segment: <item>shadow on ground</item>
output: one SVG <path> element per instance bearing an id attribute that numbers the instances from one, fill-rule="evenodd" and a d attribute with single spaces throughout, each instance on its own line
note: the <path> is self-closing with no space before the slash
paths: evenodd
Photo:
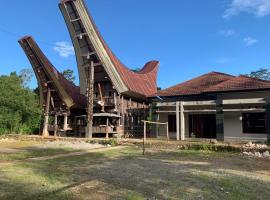
<path id="1" fill-rule="evenodd" d="M 146 156 L 141 156 L 141 150 L 133 147 L 128 147 L 121 150 L 114 150 L 103 152 L 89 153 L 85 155 L 67 158 L 60 158 L 52 160 L 37 162 L 23 162 L 11 165 L 0 169 L 0 199 L 110 199 L 221 199 L 268 199 L 270 194 L 270 162 L 266 160 L 244 159 L 237 154 L 225 153 L 210 153 L 190 151 L 149 151 Z"/>

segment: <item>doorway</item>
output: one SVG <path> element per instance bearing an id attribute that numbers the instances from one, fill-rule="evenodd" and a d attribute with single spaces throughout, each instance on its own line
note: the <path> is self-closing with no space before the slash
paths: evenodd
<path id="1" fill-rule="evenodd" d="M 211 139 L 216 138 L 216 115 L 214 114 L 192 114 L 194 115 L 189 115 L 189 135 L 192 139 L 192 137 L 199 138 L 207 138 Z"/>

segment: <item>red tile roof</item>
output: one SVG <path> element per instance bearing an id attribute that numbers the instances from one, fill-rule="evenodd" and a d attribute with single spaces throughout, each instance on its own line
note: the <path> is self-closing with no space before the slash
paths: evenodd
<path id="1" fill-rule="evenodd" d="M 254 78 L 244 76 L 240 76 L 236 77 L 231 75 L 226 74 L 217 72 L 212 72 L 198 77 L 188 81 L 184 82 L 172 87 L 157 92 L 157 96 L 177 96 L 196 95 L 210 93 L 226 92 L 235 91 L 257 90 L 262 89 L 270 89 L 270 81 L 266 81 Z"/>
<path id="2" fill-rule="evenodd" d="M 206 91 L 204 92 L 213 92 L 232 91 L 252 90 L 261 89 L 270 89 L 270 81 L 266 81 L 258 79 L 245 76 L 240 76 L 228 80 L 214 86 L 210 88 Z"/>
<path id="3" fill-rule="evenodd" d="M 156 93 L 157 91 L 157 75 L 158 71 L 159 63 L 158 61 L 151 61 L 145 64 L 143 68 L 138 72 L 134 72 L 132 71 L 124 65 L 112 51 L 109 47 L 100 33 L 94 21 L 90 15 L 90 19 L 93 21 L 94 27 L 102 43 L 110 58 L 123 81 L 130 91 L 138 93 L 143 95 L 147 97 L 152 95 Z"/>
<path id="4" fill-rule="evenodd" d="M 200 94 L 214 85 L 216 85 L 228 80 L 229 80 L 234 77 L 230 75 L 222 73 L 216 72 L 210 72 L 212 73 L 205 74 L 196 78 L 190 80 L 179 84 L 175 86 L 168 88 L 164 90 L 158 91 L 157 95 L 160 96 L 174 96 L 187 95 L 191 95 Z"/>
<path id="5" fill-rule="evenodd" d="M 81 108 L 86 108 L 87 104 L 87 99 L 85 95 L 80 94 L 80 88 L 70 81 L 65 78 L 62 73 L 61 73 L 52 65 L 48 67 L 52 70 L 55 72 L 53 73 L 57 73 L 57 77 L 62 86 L 65 90 L 67 93 L 72 99 L 75 104 L 74 107 Z"/>
<path id="6" fill-rule="evenodd" d="M 157 74 L 159 65 L 159 61 L 153 61 L 146 63 L 142 69 L 138 72 L 134 72 L 132 71 L 123 64 L 115 55 L 109 47 L 100 33 L 92 17 L 89 12 L 88 12 L 89 16 L 89 17 L 98 36 L 103 45 L 103 46 L 115 67 L 122 80 L 128 89 L 130 91 L 141 95 L 147 97 L 152 95 L 156 93 L 157 91 Z M 72 1 L 77 1 L 75 0 L 61 0 L 60 4 L 63 4 Z M 86 8 L 87 11 L 89 10 Z"/>

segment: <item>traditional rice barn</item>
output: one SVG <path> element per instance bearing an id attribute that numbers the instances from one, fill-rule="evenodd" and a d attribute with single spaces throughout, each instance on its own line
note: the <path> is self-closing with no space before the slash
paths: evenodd
<path id="1" fill-rule="evenodd" d="M 86 96 L 80 94 L 80 89 L 71 82 L 69 81 L 60 73 L 57 70 L 43 53 L 37 44 L 31 36 L 27 36 L 18 41 L 20 44 L 28 58 L 32 66 L 34 72 L 37 79 L 38 85 L 39 90 L 40 102 L 43 107 L 44 115 L 43 136 L 49 136 L 50 132 L 56 135 L 70 131 L 76 131 L 80 136 L 84 131 L 81 130 L 85 124 L 84 120 L 78 116 L 86 115 L 85 108 L 87 103 Z M 50 116 L 54 118 L 54 123 L 49 125 L 49 118 Z"/>

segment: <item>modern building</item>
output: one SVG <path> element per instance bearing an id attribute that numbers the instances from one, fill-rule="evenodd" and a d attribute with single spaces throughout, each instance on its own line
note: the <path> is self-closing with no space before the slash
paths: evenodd
<path id="1" fill-rule="evenodd" d="M 211 72 L 169 88 L 160 91 L 152 98 L 156 103 L 156 107 L 157 121 L 164 122 L 169 122 L 169 129 L 170 137 L 178 140 L 188 138 L 205 138 L 221 140 L 244 140 L 269 141 L 269 125 L 270 81 L 261 80 L 244 76 L 234 76 L 217 72 Z M 162 126 L 161 126 L 156 133 L 158 137 L 163 136 L 166 132 Z"/>

